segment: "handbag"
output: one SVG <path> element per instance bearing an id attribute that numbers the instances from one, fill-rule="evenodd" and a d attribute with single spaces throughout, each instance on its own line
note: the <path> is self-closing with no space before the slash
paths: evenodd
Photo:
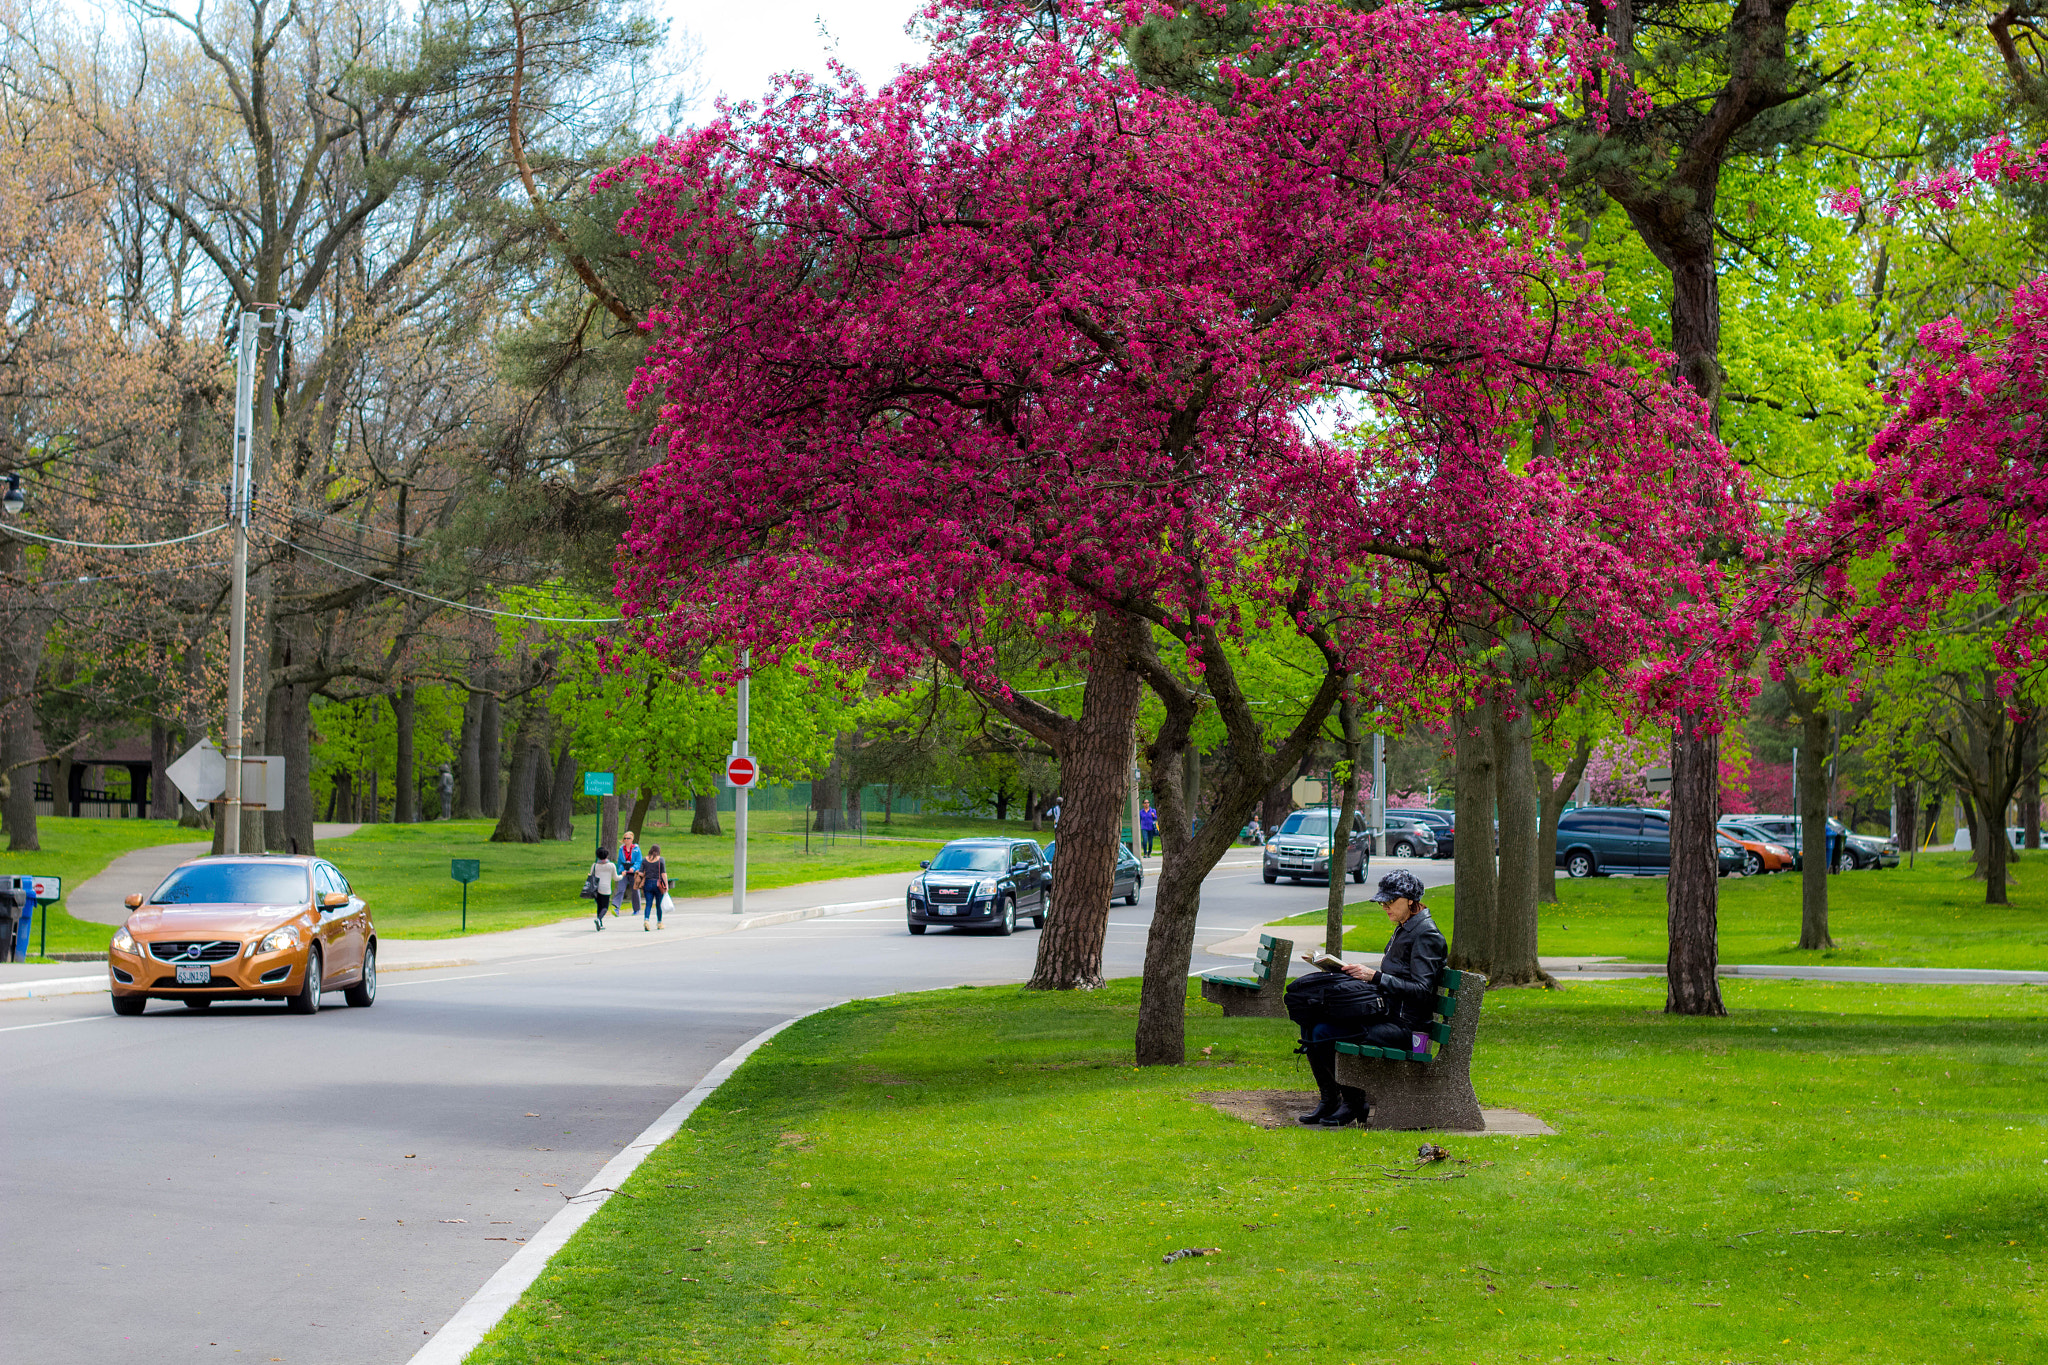
<path id="1" fill-rule="evenodd" d="M 1377 984 L 1358 980 L 1344 973 L 1330 972 L 1314 972 L 1295 979 L 1285 989 L 1285 1004 L 1290 1018 L 1303 1023 L 1297 1011 L 1314 1014 L 1316 1018 L 1307 1022 L 1325 1022 L 1337 1019 L 1374 1017 L 1388 1013 L 1387 1001 Z"/>
<path id="2" fill-rule="evenodd" d="M 580 893 L 580 898 L 594 900 L 599 896 L 597 875 L 594 869 L 587 875 Z"/>

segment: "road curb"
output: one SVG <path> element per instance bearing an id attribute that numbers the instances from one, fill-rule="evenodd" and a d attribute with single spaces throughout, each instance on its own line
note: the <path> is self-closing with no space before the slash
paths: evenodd
<path id="1" fill-rule="evenodd" d="M 711 1068 L 700 1081 L 609 1162 L 451 1317 L 436 1336 L 410 1358 L 408 1365 L 459 1365 L 503 1318 L 578 1229 L 600 1209 L 655 1148 L 675 1135 L 687 1119 L 745 1060 L 768 1041 L 797 1022 L 848 1002 L 838 1001 L 795 1016 L 760 1032 Z"/>
<path id="2" fill-rule="evenodd" d="M 104 992 L 109 990 L 109 977 L 103 972 L 95 976 L 83 977 L 50 978 L 18 982 L 0 985 L 0 1001 L 27 999 L 81 993 Z"/>

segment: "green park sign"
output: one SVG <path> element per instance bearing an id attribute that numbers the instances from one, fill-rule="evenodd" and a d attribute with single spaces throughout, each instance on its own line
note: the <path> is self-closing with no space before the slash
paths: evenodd
<path id="1" fill-rule="evenodd" d="M 589 796 L 608 796 L 615 794 L 615 775 L 611 772 L 585 772 L 584 778 L 583 794 Z"/>

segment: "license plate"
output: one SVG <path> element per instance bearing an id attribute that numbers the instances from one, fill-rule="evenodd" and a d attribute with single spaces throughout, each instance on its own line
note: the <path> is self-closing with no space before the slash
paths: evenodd
<path id="1" fill-rule="evenodd" d="M 181 964 L 176 966 L 176 983 L 182 986 L 211 984 L 211 966 L 203 964 L 199 965 L 185 965 Z"/>
<path id="2" fill-rule="evenodd" d="M 950 916 L 958 913 L 959 907 L 951 906 L 936 906 L 937 913 L 943 916 Z"/>

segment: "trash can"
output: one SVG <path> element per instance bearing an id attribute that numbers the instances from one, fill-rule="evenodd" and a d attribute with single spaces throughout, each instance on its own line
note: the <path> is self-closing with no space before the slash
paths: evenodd
<path id="1" fill-rule="evenodd" d="M 33 881 L 29 876 L 0 876 L 0 962 L 16 962 L 26 958 L 34 902 Z"/>

